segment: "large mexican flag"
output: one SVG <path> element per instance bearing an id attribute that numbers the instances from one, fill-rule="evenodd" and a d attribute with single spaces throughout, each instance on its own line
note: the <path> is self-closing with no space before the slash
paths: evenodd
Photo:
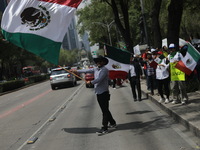
<path id="1" fill-rule="evenodd" d="M 58 61 L 60 49 L 63 39 L 67 31 L 69 25 L 76 9 L 82 0 L 11 0 L 3 14 L 1 28 L 2 28 L 2 32 L 6 40 L 16 45 L 37 55 L 54 64 L 58 64 Z"/>
<path id="2" fill-rule="evenodd" d="M 179 61 L 175 66 L 177 68 L 188 75 L 190 75 L 192 73 L 196 66 L 198 61 L 199 61 L 200 57 L 200 53 L 189 43 L 187 44 L 188 46 L 187 52 L 185 56 L 186 57 L 181 58 L 183 59 Z"/>
<path id="3" fill-rule="evenodd" d="M 108 68 L 109 72 L 109 78 L 111 79 L 115 79 L 117 78 L 122 79 L 126 79 L 130 68 L 130 61 L 131 53 L 127 51 L 117 48 L 106 45 L 105 46 L 105 56 L 109 61 L 107 65 L 105 66 Z"/>

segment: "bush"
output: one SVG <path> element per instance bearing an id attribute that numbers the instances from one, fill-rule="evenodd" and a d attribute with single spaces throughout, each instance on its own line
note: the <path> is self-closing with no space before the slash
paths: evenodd
<path id="1" fill-rule="evenodd" d="M 2 83 L 0 83 L 0 93 L 13 90 L 24 86 L 30 84 L 37 82 L 43 81 L 49 79 L 49 75 L 35 75 L 37 76 L 33 76 L 26 78 L 25 78 L 22 80 L 15 80 L 9 81 Z"/>
<path id="2" fill-rule="evenodd" d="M 16 89 L 24 86 L 25 84 L 26 83 L 22 80 L 11 80 L 13 81 L 9 81 L 4 83 L 0 83 L 0 92 L 4 92 Z"/>

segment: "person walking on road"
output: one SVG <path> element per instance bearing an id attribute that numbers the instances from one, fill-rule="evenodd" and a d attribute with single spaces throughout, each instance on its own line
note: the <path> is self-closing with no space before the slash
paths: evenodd
<path id="1" fill-rule="evenodd" d="M 97 56 L 99 57 L 95 58 L 94 59 L 95 64 L 96 62 L 97 68 L 85 69 L 81 70 L 77 70 L 78 73 L 84 73 L 93 72 L 94 74 L 94 80 L 91 81 L 87 81 L 87 84 L 92 84 L 94 85 L 95 93 L 96 94 L 98 103 L 101 109 L 103 115 L 102 124 L 103 126 L 97 133 L 103 134 L 108 133 L 108 127 L 113 128 L 117 127 L 116 126 L 116 122 L 113 118 L 111 113 L 109 109 L 109 101 L 110 99 L 109 86 L 108 82 L 109 78 L 108 74 L 109 72 L 107 68 L 104 66 L 108 63 L 108 59 L 102 56 Z M 109 125 L 107 124 L 110 123 Z"/>
<path id="2" fill-rule="evenodd" d="M 140 77 L 143 75 L 141 66 L 138 59 L 135 57 L 134 56 L 133 61 L 131 61 L 129 73 L 129 78 L 132 92 L 134 101 L 141 101 L 141 88 Z M 137 95 L 136 92 L 136 88 L 137 90 Z"/>

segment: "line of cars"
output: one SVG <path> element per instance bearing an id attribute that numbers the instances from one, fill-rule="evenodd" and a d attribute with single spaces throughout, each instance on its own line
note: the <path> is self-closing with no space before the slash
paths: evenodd
<path id="1" fill-rule="evenodd" d="M 52 90 L 54 90 L 59 87 L 63 86 L 72 85 L 70 86 L 75 86 L 77 84 L 77 80 L 75 76 L 72 74 L 66 71 L 66 70 L 70 70 L 72 68 L 68 67 L 64 67 L 62 68 L 55 68 L 51 70 L 50 81 L 51 86 Z"/>
<path id="2" fill-rule="evenodd" d="M 50 79 L 50 83 L 52 90 L 54 90 L 60 87 L 66 86 L 70 86 L 75 87 L 73 86 L 77 85 L 77 80 L 81 80 L 74 75 L 68 72 L 67 70 L 76 69 L 74 68 L 68 67 L 64 67 L 62 68 L 55 68 L 51 70 Z M 86 81 L 90 81 L 94 80 L 94 74 L 92 73 L 86 73 L 84 77 Z M 93 85 L 86 84 L 86 88 L 92 88 L 95 86 Z M 79 76 L 81 75 L 79 74 L 75 74 Z"/>

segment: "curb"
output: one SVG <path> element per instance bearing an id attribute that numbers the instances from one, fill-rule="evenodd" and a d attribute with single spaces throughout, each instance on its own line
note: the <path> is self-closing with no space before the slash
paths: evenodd
<path id="1" fill-rule="evenodd" d="M 187 128 L 185 129 L 187 129 L 192 132 L 195 136 L 200 137 L 200 129 L 191 122 L 186 119 L 180 115 L 176 112 L 170 109 L 163 104 L 158 102 L 158 101 L 155 97 L 150 95 L 144 91 L 142 89 L 142 94 L 148 98 L 150 100 L 164 111 L 170 116 L 177 122 L 181 124 Z"/>

